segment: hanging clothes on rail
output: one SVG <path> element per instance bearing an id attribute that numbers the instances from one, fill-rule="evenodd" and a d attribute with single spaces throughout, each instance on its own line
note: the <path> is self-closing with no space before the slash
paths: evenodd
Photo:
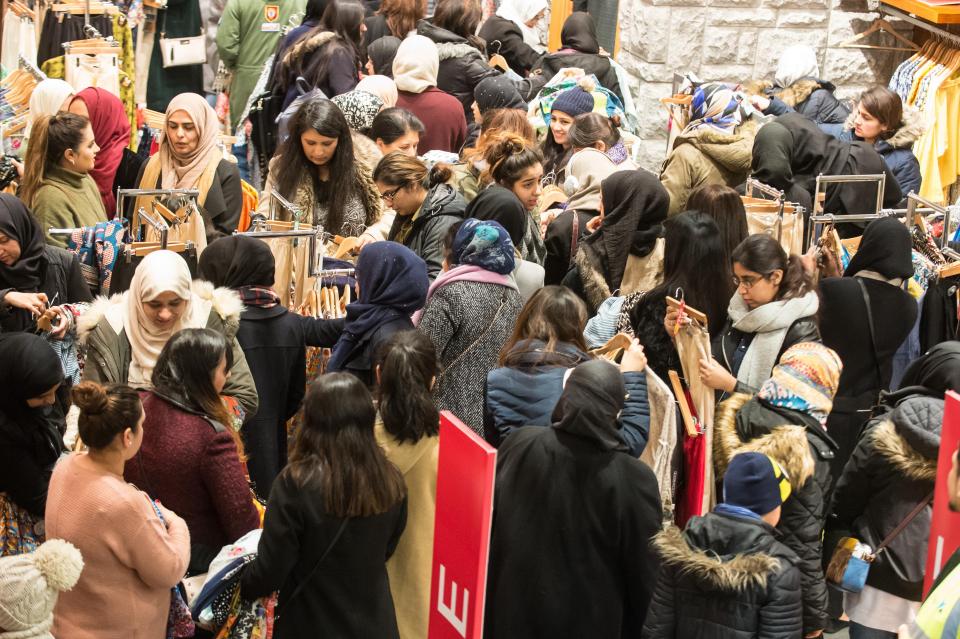
<path id="1" fill-rule="evenodd" d="M 58 11 L 54 7 L 47 11 L 42 25 L 40 38 L 37 50 L 37 64 L 41 65 L 49 59 L 64 55 L 63 43 L 85 39 L 87 36 L 84 31 L 84 15 Z M 113 37 L 113 17 L 104 13 L 90 15 L 90 25 L 94 28 L 105 38 Z"/>
<path id="2" fill-rule="evenodd" d="M 21 55 L 31 63 L 36 64 L 37 43 L 35 26 L 32 18 L 19 16 L 12 8 L 8 8 L 3 17 L 2 44 L 0 48 L 0 78 L 5 77 L 18 68 L 18 60 Z"/>

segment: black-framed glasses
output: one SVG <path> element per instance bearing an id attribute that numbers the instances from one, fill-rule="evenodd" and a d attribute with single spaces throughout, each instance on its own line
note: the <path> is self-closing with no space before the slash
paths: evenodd
<path id="1" fill-rule="evenodd" d="M 750 290 L 754 286 L 760 281 L 768 278 L 770 275 L 763 275 L 758 277 L 748 276 L 741 278 L 732 275 L 732 281 L 737 289 L 742 285 L 746 290 Z"/>
<path id="2" fill-rule="evenodd" d="M 404 188 L 405 184 L 397 187 L 389 191 L 382 193 L 381 197 L 384 201 L 388 201 L 392 202 L 397 193 L 403 188 Z"/>

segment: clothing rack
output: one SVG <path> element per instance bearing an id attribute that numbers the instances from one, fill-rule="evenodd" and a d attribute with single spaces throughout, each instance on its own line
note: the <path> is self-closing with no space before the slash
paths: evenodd
<path id="1" fill-rule="evenodd" d="M 29 73 L 39 82 L 47 79 L 47 77 L 35 64 L 24 58 L 22 54 L 18 54 L 18 64 L 20 68 Z"/>
<path id="2" fill-rule="evenodd" d="M 130 197 L 155 196 L 178 196 L 196 199 L 200 194 L 199 189 L 117 189 L 117 211 L 121 213 L 124 209 L 125 198 Z"/>
<path id="3" fill-rule="evenodd" d="M 904 21 L 916 27 L 921 28 L 939 38 L 960 45 L 960 35 L 954 34 L 937 27 L 913 14 L 901 10 L 881 2 L 878 9 L 883 13 Z"/>
<path id="4" fill-rule="evenodd" d="M 940 238 L 939 247 L 942 251 L 946 249 L 948 244 L 948 237 L 950 234 L 950 224 L 956 205 L 948 206 L 938 205 L 927 200 L 912 192 L 907 195 L 908 201 L 908 226 L 912 224 L 915 214 L 927 210 L 931 210 L 935 213 L 943 215 L 944 218 L 943 227 Z M 924 209 L 919 208 L 923 204 Z"/>
<path id="5" fill-rule="evenodd" d="M 164 251 L 167 247 L 168 241 L 169 226 L 162 216 L 153 214 L 146 211 L 145 207 L 139 207 L 136 213 L 138 220 L 145 220 L 158 232 L 159 236 L 160 249 Z"/>
<path id="6" fill-rule="evenodd" d="M 785 196 L 785 192 L 774 187 L 767 185 L 752 177 L 748 177 L 745 186 L 745 195 L 753 198 L 755 190 L 769 196 L 775 200 L 779 200 L 782 203 Z"/>
<path id="7" fill-rule="evenodd" d="M 233 235 L 242 235 L 250 237 L 265 239 L 268 238 L 285 238 L 283 237 L 296 238 L 305 237 L 309 239 L 309 244 L 308 251 L 311 258 L 309 261 L 307 274 L 311 277 L 317 277 L 321 271 L 322 263 L 322 255 L 320 258 L 318 267 L 317 255 L 318 249 L 318 237 L 322 236 L 322 231 L 315 229 L 308 229 L 306 230 L 264 231 L 265 230 L 245 231 L 235 231 Z"/>

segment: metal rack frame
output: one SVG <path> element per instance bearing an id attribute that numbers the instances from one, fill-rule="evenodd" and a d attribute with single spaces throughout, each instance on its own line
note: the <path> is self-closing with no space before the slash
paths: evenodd
<path id="1" fill-rule="evenodd" d="M 821 174 L 817 176 L 815 190 L 813 194 L 813 209 L 808 221 L 805 247 L 809 248 L 819 239 L 819 235 L 816 231 L 818 224 L 821 228 L 825 223 L 838 223 L 867 221 L 875 219 L 881 216 L 883 197 L 885 190 L 886 174 L 846 175 L 825 175 Z M 824 214 L 823 203 L 826 198 L 826 186 L 830 184 L 854 183 L 858 182 L 877 182 L 877 196 L 873 214 Z"/>

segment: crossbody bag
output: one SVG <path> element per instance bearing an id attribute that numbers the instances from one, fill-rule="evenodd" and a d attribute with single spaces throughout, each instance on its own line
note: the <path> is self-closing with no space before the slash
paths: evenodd
<path id="1" fill-rule="evenodd" d="M 187 36 L 175 38 L 167 38 L 165 33 L 166 9 L 163 9 L 163 22 L 160 32 L 160 45 L 163 68 L 168 68 L 201 64 L 205 64 L 207 60 L 206 53 L 206 41 L 203 28 L 198 36 Z"/>

